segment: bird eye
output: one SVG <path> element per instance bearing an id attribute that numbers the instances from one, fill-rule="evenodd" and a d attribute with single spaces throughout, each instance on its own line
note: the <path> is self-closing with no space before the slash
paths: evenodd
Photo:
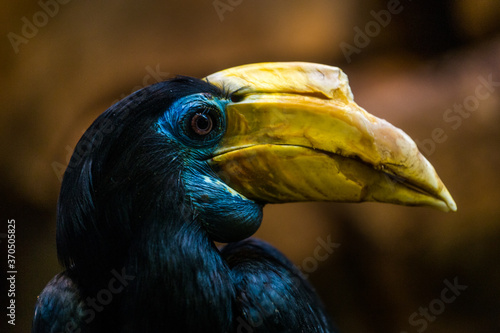
<path id="1" fill-rule="evenodd" d="M 172 133 L 180 138 L 185 145 L 198 148 L 211 146 L 224 135 L 225 127 L 225 117 L 224 110 L 225 104 L 214 98 L 210 99 L 206 96 L 199 94 L 193 94 L 185 97 L 179 100 L 171 108 L 173 112 L 169 114 L 176 116 L 173 120 L 176 124 L 172 128 Z"/>
<path id="2" fill-rule="evenodd" d="M 191 121 L 191 123 L 190 121 L 192 131 L 196 134 L 200 136 L 204 136 L 209 134 L 212 131 L 213 127 L 213 120 L 210 114 L 201 113 L 197 113 L 192 116 Z"/>

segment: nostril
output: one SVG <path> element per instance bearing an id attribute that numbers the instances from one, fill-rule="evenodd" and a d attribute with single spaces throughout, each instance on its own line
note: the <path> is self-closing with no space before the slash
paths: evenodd
<path id="1" fill-rule="evenodd" d="M 233 94 L 230 96 L 231 102 L 232 102 L 236 103 L 242 101 L 244 99 L 244 95 L 240 94 Z"/>

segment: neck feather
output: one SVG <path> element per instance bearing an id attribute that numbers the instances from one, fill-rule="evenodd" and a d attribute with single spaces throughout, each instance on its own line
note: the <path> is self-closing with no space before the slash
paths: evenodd
<path id="1" fill-rule="evenodd" d="M 124 303 L 126 318 L 133 318 L 135 328 L 145 332 L 166 329 L 173 332 L 180 331 L 209 331 L 224 332 L 230 329 L 232 318 L 232 306 L 235 294 L 230 276 L 230 271 L 215 245 L 209 240 L 207 234 L 191 216 L 183 220 L 182 216 L 176 216 L 174 221 L 150 221 L 149 228 L 143 228 L 144 232 L 130 248 L 128 268 L 135 277 Z"/>

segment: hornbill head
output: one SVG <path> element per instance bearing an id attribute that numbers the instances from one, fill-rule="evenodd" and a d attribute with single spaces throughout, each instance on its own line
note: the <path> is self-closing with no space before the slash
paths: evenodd
<path id="1" fill-rule="evenodd" d="M 57 241 L 59 257 L 65 266 L 75 268 L 84 285 L 91 285 L 100 273 L 125 260 L 135 242 L 147 247 L 155 236 L 158 246 L 170 241 L 162 239 L 162 230 L 197 230 L 207 235 L 207 239 L 222 242 L 238 241 L 252 235 L 261 224 L 263 204 L 303 201 L 326 201 L 349 202 L 374 201 L 408 205 L 422 205 L 435 207 L 444 211 L 457 210 L 454 201 L 431 165 L 419 151 L 408 135 L 387 122 L 368 113 L 355 103 L 345 74 L 339 68 L 309 63 L 262 63 L 231 68 L 208 76 L 203 80 L 181 77 L 144 88 L 113 106 L 98 118 L 78 143 L 65 175 L 59 200 Z"/>

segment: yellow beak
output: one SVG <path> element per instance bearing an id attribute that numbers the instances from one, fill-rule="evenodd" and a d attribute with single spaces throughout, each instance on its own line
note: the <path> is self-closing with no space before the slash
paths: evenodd
<path id="1" fill-rule="evenodd" d="M 345 74 L 338 68 L 319 64 L 293 63 L 265 63 L 248 65 L 227 69 L 208 76 L 205 80 L 232 93 L 232 101 L 226 107 L 226 118 L 227 130 L 210 162 L 211 166 L 228 185 L 240 194 L 257 202 L 274 203 L 301 201 L 334 201 L 351 202 L 374 201 L 408 205 L 419 205 L 432 206 L 445 211 L 456 211 L 456 204 L 432 166 L 420 152 L 412 139 L 401 130 L 367 112 L 355 103 Z"/>

